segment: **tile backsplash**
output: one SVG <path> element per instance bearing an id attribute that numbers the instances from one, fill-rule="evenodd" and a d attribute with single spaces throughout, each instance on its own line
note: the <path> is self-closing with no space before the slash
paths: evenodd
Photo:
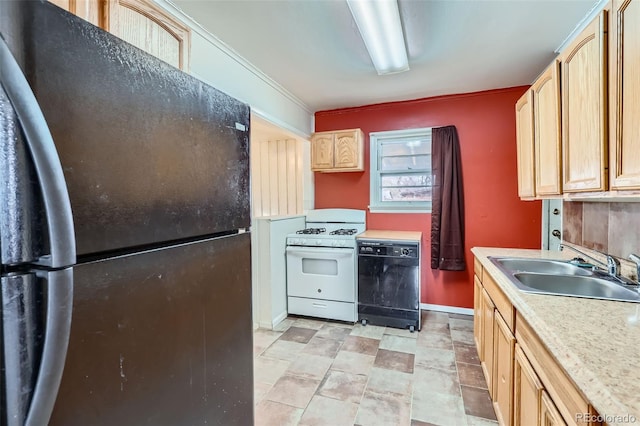
<path id="1" fill-rule="evenodd" d="M 580 246 L 601 251 L 626 260 L 630 253 L 640 254 L 640 203 L 630 202 L 591 202 L 563 201 L 563 240 Z"/>

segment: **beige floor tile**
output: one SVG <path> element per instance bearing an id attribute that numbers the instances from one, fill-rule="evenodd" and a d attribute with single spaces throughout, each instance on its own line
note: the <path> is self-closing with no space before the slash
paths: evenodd
<path id="1" fill-rule="evenodd" d="M 450 318 L 449 321 L 450 329 L 453 330 L 457 330 L 468 331 L 473 332 L 473 321 L 471 320 L 464 319 Z"/>
<path id="2" fill-rule="evenodd" d="M 321 328 L 319 329 L 315 336 L 334 340 L 343 341 L 349 335 L 351 331 L 351 327 L 347 327 L 338 325 L 330 324 L 326 324 Z"/>
<path id="3" fill-rule="evenodd" d="M 390 393 L 395 394 L 399 397 L 405 397 L 410 403 L 413 386 L 413 375 L 408 373 L 397 371 L 378 368 L 373 368 L 370 373 L 368 382 L 366 387 L 366 391 L 382 394 Z"/>
<path id="4" fill-rule="evenodd" d="M 438 333 L 421 332 L 421 334 L 417 340 L 417 345 L 423 347 L 439 349 L 453 350 L 453 346 L 452 341 L 448 334 Z"/>
<path id="5" fill-rule="evenodd" d="M 296 376 L 284 375 L 275 383 L 270 391 L 265 395 L 264 399 L 285 404 L 304 409 L 311 399 L 320 383 L 320 380 L 308 379 Z"/>
<path id="6" fill-rule="evenodd" d="M 447 426 L 466 426 L 467 424 L 462 397 L 439 393 L 431 392 L 425 394 L 414 389 L 411 418 L 436 425 Z"/>
<path id="7" fill-rule="evenodd" d="M 303 350 L 302 355 L 306 354 L 322 356 L 334 359 L 343 343 L 337 340 L 331 339 L 327 339 L 320 337 L 315 337 L 309 341 L 309 342 Z"/>
<path id="8" fill-rule="evenodd" d="M 356 416 L 358 405 L 350 402 L 341 401 L 317 395 L 312 399 L 299 424 L 306 426 L 327 426 L 352 425 Z"/>
<path id="9" fill-rule="evenodd" d="M 401 425 L 409 425 L 411 417 L 411 402 L 398 398 L 390 394 L 380 394 L 367 391 L 364 396 L 360 405 L 356 419 L 356 424 L 362 426 L 378 426 Z"/>
<path id="10" fill-rule="evenodd" d="M 272 384 L 268 383 L 261 382 L 254 380 L 254 404 L 258 404 L 264 397 L 272 387 Z"/>
<path id="11" fill-rule="evenodd" d="M 254 426 L 293 426 L 298 425 L 303 412 L 302 409 L 293 407 L 288 405 L 266 400 L 264 400 L 256 405 Z"/>
<path id="12" fill-rule="evenodd" d="M 411 332 L 407 329 L 403 329 L 391 327 L 386 327 L 384 333 L 385 334 L 389 335 L 393 335 L 410 338 L 415 339 L 416 339 L 419 333 L 418 331 Z"/>
<path id="13" fill-rule="evenodd" d="M 497 421 L 494 421 L 486 419 L 468 415 L 467 418 L 467 425 L 470 426 L 494 426 L 498 424 Z"/>
<path id="14" fill-rule="evenodd" d="M 440 349 L 418 346 L 415 356 L 415 366 L 425 368 L 434 368 L 452 371 L 456 371 L 455 351 L 448 349 Z"/>
<path id="15" fill-rule="evenodd" d="M 360 353 L 368 355 L 373 355 L 375 356 L 378 350 L 380 341 L 379 339 L 375 339 L 364 337 L 351 335 L 346 337 L 342 346 L 340 350 Z"/>
<path id="16" fill-rule="evenodd" d="M 473 329 L 470 330 L 472 331 L 462 330 L 451 330 L 451 337 L 452 341 L 457 342 L 465 343 L 470 345 L 475 344 L 474 338 L 473 335 Z"/>
<path id="17" fill-rule="evenodd" d="M 295 321 L 295 320 L 290 318 L 286 318 L 283 320 L 273 328 L 273 331 L 277 331 L 282 332 L 286 331 Z"/>
<path id="18" fill-rule="evenodd" d="M 292 326 L 319 330 L 326 322 L 318 319 L 306 318 L 296 318 Z"/>
<path id="19" fill-rule="evenodd" d="M 380 340 L 384 334 L 386 327 L 371 325 L 361 326 L 363 325 L 359 324 L 355 324 L 351 333 L 352 336 L 357 336 L 370 338 Z"/>
<path id="20" fill-rule="evenodd" d="M 294 361 L 291 362 L 285 374 L 309 378 L 312 379 L 322 380 L 326 373 L 329 369 L 334 359 L 315 355 L 311 355 L 303 354 Z"/>
<path id="21" fill-rule="evenodd" d="M 359 403 L 362 397 L 368 379 L 366 376 L 354 374 L 336 370 L 329 370 L 324 381 L 320 386 L 317 392 L 320 395 L 342 401 L 354 403 Z"/>
<path id="22" fill-rule="evenodd" d="M 421 317 L 423 327 L 430 323 L 449 323 L 449 317 L 448 313 L 443 312 L 431 311 L 422 311 L 422 319 Z"/>
<path id="23" fill-rule="evenodd" d="M 460 386 L 457 372 L 441 370 L 433 368 L 424 368 L 416 367 L 414 374 L 414 394 L 417 393 L 423 395 L 427 395 L 435 392 L 443 394 L 447 394 L 456 396 L 460 396 Z"/>
<path id="24" fill-rule="evenodd" d="M 413 354 L 416 352 L 416 339 L 411 339 L 411 338 L 393 335 L 388 335 L 386 334 L 381 337 L 379 348 L 384 349 L 391 350 Z"/>
<path id="25" fill-rule="evenodd" d="M 254 331 L 253 335 L 253 339 L 254 355 L 259 355 L 275 341 L 282 335 L 282 333 L 269 330 L 259 329 Z"/>
<path id="26" fill-rule="evenodd" d="M 296 360 L 306 345 L 302 343 L 287 341 L 278 340 L 263 352 L 261 356 L 292 361 Z"/>
<path id="27" fill-rule="evenodd" d="M 375 356 L 352 352 L 345 351 L 343 347 L 338 353 L 330 368 L 333 370 L 346 371 L 354 374 L 367 375 L 369 374 L 373 366 L 375 360 Z"/>
<path id="28" fill-rule="evenodd" d="M 260 382 L 272 384 L 276 383 L 279 379 L 290 366 L 291 362 L 287 360 L 283 360 L 264 356 L 261 356 L 254 359 L 254 380 Z"/>

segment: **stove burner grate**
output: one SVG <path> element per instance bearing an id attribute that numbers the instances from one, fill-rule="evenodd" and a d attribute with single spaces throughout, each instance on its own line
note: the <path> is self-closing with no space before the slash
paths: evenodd
<path id="1" fill-rule="evenodd" d="M 330 232 L 330 235 L 353 235 L 357 233 L 358 232 L 357 229 L 353 228 L 349 229 L 340 229 Z"/>
<path id="2" fill-rule="evenodd" d="M 300 234 L 321 234 L 326 232 L 326 228 L 307 228 L 305 229 L 299 230 L 295 233 Z"/>

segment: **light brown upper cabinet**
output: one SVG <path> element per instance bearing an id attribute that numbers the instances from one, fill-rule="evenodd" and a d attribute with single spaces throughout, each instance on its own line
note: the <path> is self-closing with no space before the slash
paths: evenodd
<path id="1" fill-rule="evenodd" d="M 560 84 L 559 73 L 560 63 L 554 59 L 552 64 L 542 73 L 534 83 L 531 90 L 533 95 L 533 127 L 535 154 L 535 193 L 539 196 L 562 195 L 561 175 L 562 173 L 561 164 L 560 101 Z"/>
<path id="2" fill-rule="evenodd" d="M 102 27 L 105 20 L 105 16 L 103 12 L 103 0 L 49 0 L 54 4 L 97 26 Z"/>
<path id="3" fill-rule="evenodd" d="M 607 93 L 606 70 L 607 60 L 606 56 L 607 28 L 606 11 L 604 11 L 590 23 L 561 55 L 562 126 L 563 178 L 563 192 L 603 191 L 607 189 L 607 163 L 608 157 L 607 146 Z"/>
<path id="4" fill-rule="evenodd" d="M 640 189 L 640 30 L 640 0 L 613 0 L 611 41 L 610 48 L 610 181 L 611 189 Z"/>
<path id="5" fill-rule="evenodd" d="M 148 0 L 106 0 L 106 18 L 103 28 L 126 41 L 182 70 L 188 71 L 189 63 L 190 32 L 187 26 L 175 19 Z"/>
<path id="6" fill-rule="evenodd" d="M 534 147 L 533 107 L 533 94 L 530 89 L 516 102 L 517 153 L 518 183 L 518 193 L 519 197 L 525 199 L 535 197 Z"/>
<path id="7" fill-rule="evenodd" d="M 331 172 L 364 171 L 364 135 L 360 128 L 329 132 L 318 132 L 313 134 L 311 138 L 311 167 L 312 171 Z"/>

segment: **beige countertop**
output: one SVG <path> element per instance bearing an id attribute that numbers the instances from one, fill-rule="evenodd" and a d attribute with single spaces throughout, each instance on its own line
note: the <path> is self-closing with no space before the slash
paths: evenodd
<path id="1" fill-rule="evenodd" d="M 414 241 L 421 242 L 422 232 L 416 231 L 403 231 L 381 230 L 367 230 L 362 233 L 357 235 L 356 239 L 388 240 L 410 241 Z"/>
<path id="2" fill-rule="evenodd" d="M 539 258 L 572 258 L 571 253 L 537 250 L 474 247 L 471 251 L 508 297 L 516 309 L 533 328 L 563 369 L 601 416 L 633 416 L 640 422 L 640 303 L 621 302 L 558 296 L 542 295 L 520 292 L 502 272 L 489 260 L 486 256 L 505 256 Z M 612 418 L 606 418 L 610 425 L 627 424 Z"/>

